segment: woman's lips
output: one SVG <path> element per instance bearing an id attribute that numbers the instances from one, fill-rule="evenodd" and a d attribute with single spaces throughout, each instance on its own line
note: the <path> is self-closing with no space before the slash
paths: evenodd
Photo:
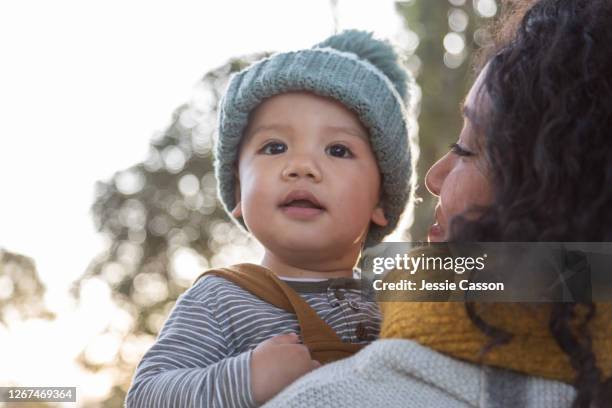
<path id="1" fill-rule="evenodd" d="M 439 222 L 441 214 L 441 205 L 439 202 L 434 209 L 434 224 L 429 228 L 428 235 L 428 242 L 443 242 L 445 239 L 445 234 L 443 229 Z"/>
<path id="2" fill-rule="evenodd" d="M 442 242 L 444 239 L 444 232 L 441 226 L 436 222 L 436 223 L 432 225 L 429 229 L 428 234 L 428 241 L 431 242 Z"/>

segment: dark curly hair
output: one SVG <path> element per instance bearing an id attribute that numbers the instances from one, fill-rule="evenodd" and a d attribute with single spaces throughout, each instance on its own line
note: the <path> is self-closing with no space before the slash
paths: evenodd
<path id="1" fill-rule="evenodd" d="M 451 241 L 612 241 L 612 0 L 541 0 L 518 4 L 521 12 L 503 20 L 501 30 L 503 37 L 486 63 L 481 94 L 486 94 L 488 103 L 481 118 L 484 123 L 483 151 L 490 171 L 494 200 L 490 206 L 479 209 L 483 215 L 476 220 L 460 216 L 451 221 Z M 553 305 L 549 323 L 550 331 L 576 371 L 575 385 L 577 392 L 574 407 L 595 407 L 612 406 L 612 379 L 602 379 L 593 353 L 587 324 L 597 311 L 594 304 L 559 303 Z M 508 334 L 488 325 L 477 316 L 473 304 L 467 304 L 468 314 L 479 328 L 496 339 L 498 344 L 508 341 Z M 580 332 L 572 331 L 570 322 L 579 316 L 583 319 Z M 588 313 L 578 313 L 578 309 L 585 307 Z"/>

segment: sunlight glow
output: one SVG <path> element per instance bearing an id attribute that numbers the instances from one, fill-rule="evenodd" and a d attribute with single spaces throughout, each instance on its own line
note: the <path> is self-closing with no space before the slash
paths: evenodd
<path id="1" fill-rule="evenodd" d="M 144 174 L 128 168 L 141 161 L 149 172 L 164 168 L 176 174 L 186 166 L 186 152 L 176 147 L 160 148 L 150 146 L 151 139 L 172 120 L 173 109 L 190 100 L 193 87 L 205 72 L 224 63 L 231 57 L 257 52 L 307 47 L 333 33 L 333 22 L 328 0 L 304 2 L 282 0 L 215 2 L 188 0 L 183 3 L 111 0 L 98 3 L 63 0 L 52 2 L 33 0 L 7 3 L 0 14 L 0 37 L 14 39 L 3 46 L 4 65 L 0 83 L 0 150 L 7 152 L 0 162 L 4 200 L 0 214 L 0 248 L 32 257 L 46 289 L 45 304 L 59 317 L 50 321 L 34 319 L 22 322 L 9 306 L 6 315 L 11 323 L 7 331 L 0 326 L 0 385 L 47 386 L 77 386 L 78 407 L 94 406 L 87 402 L 104 399 L 119 375 L 111 369 L 92 374 L 79 367 L 75 360 L 82 352 L 96 363 L 109 362 L 116 353 L 135 365 L 154 340 L 153 336 L 131 337 L 121 345 L 118 339 L 129 334 L 138 310 L 121 310 L 111 299 L 112 289 L 102 278 L 90 278 L 82 288 L 82 302 L 78 305 L 67 295 L 72 281 L 82 275 L 93 258 L 109 248 L 109 241 L 97 232 L 90 211 L 95 195 L 95 183 L 120 172 L 115 188 L 127 195 L 146 188 Z M 263 250 L 236 227 L 220 227 L 234 245 L 206 261 L 191 250 L 177 250 L 173 260 L 173 272 L 179 281 L 187 283 L 204 268 L 258 260 Z M 398 38 L 400 24 L 392 1 L 339 0 L 339 27 L 373 30 L 378 37 Z M 143 205 L 136 200 L 129 200 L 121 210 L 121 222 L 129 228 L 130 243 L 121 248 L 117 262 L 107 265 L 102 273 L 111 285 L 119 283 L 142 256 L 137 246 L 147 237 Z M 182 177 L 178 187 L 191 200 L 189 205 L 206 216 L 216 210 L 215 177 L 210 173 L 199 179 Z M 159 274 L 139 274 L 134 281 L 136 299 L 144 305 L 165 298 L 169 289 Z M 158 236 L 170 235 L 173 244 L 190 241 L 199 231 L 175 232 L 169 220 L 157 217 L 148 227 Z M 195 138 L 193 148 L 197 154 L 210 154 L 212 140 L 208 137 Z M 210 109 L 211 94 L 196 96 L 196 109 Z M 11 297 L 12 287 L 0 277 L 0 299 Z M 194 127 L 196 112 L 190 112 L 179 118 L 185 127 Z M 207 135 L 215 123 L 200 123 L 192 130 Z M 146 324 L 157 328 L 166 317 L 162 314 Z M 179 218 L 187 209 L 170 207 L 171 213 Z M 416 48 L 419 37 L 412 37 L 410 44 Z"/>
<path id="2" fill-rule="evenodd" d="M 172 256 L 172 269 L 171 271 L 174 277 L 180 282 L 187 284 L 191 283 L 196 278 L 198 274 L 209 268 L 208 261 L 191 248 L 180 248 L 175 250 Z"/>

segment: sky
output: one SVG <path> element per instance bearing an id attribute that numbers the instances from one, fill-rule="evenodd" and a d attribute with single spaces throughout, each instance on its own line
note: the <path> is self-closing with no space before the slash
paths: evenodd
<path id="1" fill-rule="evenodd" d="M 93 257 L 105 249 L 107 243 L 95 229 L 90 213 L 96 180 L 107 180 L 116 172 L 142 161 L 146 156 L 150 139 L 167 125 L 175 108 L 191 99 L 194 86 L 207 71 L 223 64 L 232 57 L 259 51 L 280 51 L 311 46 L 333 33 L 334 25 L 329 0 L 194 1 L 190 0 L 158 1 L 22 0 L 0 3 L 0 47 L 3 61 L 0 65 L 0 183 L 3 198 L 0 207 L 0 248 L 33 258 L 41 278 L 47 288 L 45 302 L 59 317 L 53 322 L 38 321 L 12 322 L 9 333 L 0 327 L 1 359 L 0 386 L 14 381 L 25 386 L 46 385 L 78 386 L 81 393 L 90 398 L 102 397 L 110 386 L 112 372 L 91 377 L 69 362 L 87 345 L 102 359 L 116 350 L 116 340 L 96 336 L 110 319 L 121 320 L 121 311 L 113 309 L 107 287 L 94 281 L 85 289 L 84 302 L 77 308 L 68 300 L 67 287 L 82 274 Z M 377 36 L 395 40 L 402 30 L 391 0 L 338 0 L 339 29 L 356 28 L 374 31 Z M 41 339 L 57 345 L 52 353 L 40 344 Z"/>

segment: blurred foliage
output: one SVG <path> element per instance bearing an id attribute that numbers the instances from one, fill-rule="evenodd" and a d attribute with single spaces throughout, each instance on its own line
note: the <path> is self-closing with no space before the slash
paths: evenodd
<path id="1" fill-rule="evenodd" d="M 225 65 L 206 74 L 197 86 L 194 99 L 176 109 L 166 130 L 152 139 L 148 158 L 143 162 L 116 173 L 111 180 L 97 183 L 93 215 L 98 230 L 110 239 L 109 249 L 92 261 L 86 273 L 75 283 L 73 292 L 78 298 L 82 284 L 95 276 L 111 286 L 114 300 L 134 321 L 128 330 L 113 331 L 121 337 L 122 345 L 114 361 L 103 364 L 91 363 L 84 352 L 79 359 L 83 365 L 93 371 L 112 368 L 118 373 L 112 393 L 101 407 L 119 406 L 127 391 L 135 368 L 143 352 L 153 341 L 178 296 L 192 283 L 193 277 L 182 276 L 173 265 L 177 255 L 186 251 L 199 259 L 203 269 L 225 264 L 223 253 L 232 248 L 234 252 L 252 244 L 252 240 L 231 223 L 217 200 L 211 153 L 218 102 L 227 82 L 229 75 L 265 55 L 260 54 L 231 60 Z M 420 187 L 417 193 L 424 201 L 416 208 L 415 221 L 408 235 L 416 239 L 424 239 L 432 218 L 434 202 L 423 186 L 423 178 L 427 169 L 448 150 L 447 146 L 458 137 L 462 122 L 459 105 L 471 82 L 469 62 L 473 51 L 489 41 L 490 36 L 483 27 L 483 15 L 492 16 L 495 12 L 495 0 L 434 0 L 412 0 L 396 2 L 396 10 L 405 20 L 405 30 L 396 43 L 403 51 L 403 58 L 420 85 L 421 99 L 419 123 L 420 157 L 418 166 Z M 335 14 L 336 0 L 330 3 Z"/>
<path id="2" fill-rule="evenodd" d="M 0 325 L 7 325 L 12 320 L 18 319 L 23 320 L 33 318 L 53 319 L 56 316 L 46 308 L 43 301 L 45 290 L 44 286 L 39 277 L 34 262 L 31 258 L 4 250 L 0 248 Z"/>
<path id="3" fill-rule="evenodd" d="M 231 222 L 218 201 L 211 153 L 218 103 L 230 74 L 269 54 L 257 54 L 246 57 L 233 59 L 221 67 L 206 74 L 196 87 L 192 101 L 177 108 L 166 130 L 153 138 L 148 156 L 145 161 L 118 172 L 109 181 L 96 183 L 96 195 L 92 210 L 96 228 L 111 240 L 109 248 L 90 263 L 87 271 L 73 286 L 73 295 L 79 297 L 82 287 L 89 279 L 100 278 L 111 287 L 114 301 L 128 313 L 133 322 L 129 331 L 108 327 L 105 332 L 121 337 L 122 346 L 114 361 L 102 364 L 89 361 L 85 349 L 77 359 L 87 370 L 96 371 L 113 367 L 119 376 L 111 394 L 103 406 L 114 407 L 121 405 L 142 349 L 154 339 L 178 296 L 190 286 L 195 276 L 181 276 L 173 266 L 177 253 L 189 254 L 200 262 L 204 271 L 208 266 L 225 265 L 223 254 L 232 246 L 236 252 L 252 243 L 252 239 Z"/>
<path id="4" fill-rule="evenodd" d="M 426 240 L 428 227 L 433 223 L 433 213 L 437 200 L 425 189 L 424 180 L 427 170 L 448 151 L 448 146 L 457 140 L 462 126 L 462 118 L 460 112 L 460 104 L 467 93 L 473 79 L 471 61 L 474 51 L 481 47 L 490 45 L 491 35 L 488 31 L 486 19 L 479 14 L 478 7 L 489 13 L 496 4 L 493 0 L 486 3 L 481 0 L 468 1 L 462 0 L 442 1 L 413 0 L 396 2 L 396 9 L 405 22 L 405 36 L 408 47 L 405 54 L 407 65 L 415 76 L 422 93 L 418 122 L 419 126 L 420 155 L 417 167 L 419 187 L 416 194 L 423 200 L 415 209 L 415 221 L 408 234 L 415 240 Z M 447 47 L 454 51 L 459 50 L 456 54 L 448 52 Z M 417 48 L 413 51 L 415 43 Z"/>

